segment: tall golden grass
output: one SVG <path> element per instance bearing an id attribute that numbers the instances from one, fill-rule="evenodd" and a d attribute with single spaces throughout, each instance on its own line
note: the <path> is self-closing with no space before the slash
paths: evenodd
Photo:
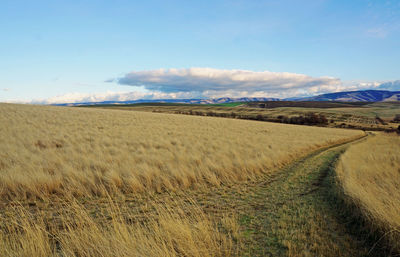
<path id="1" fill-rule="evenodd" d="M 151 201 L 151 194 L 143 205 L 131 207 L 125 200 L 117 201 L 133 194 L 141 199 L 140 193 L 170 191 L 256 178 L 265 173 L 271 172 L 297 157 L 307 154 L 314 149 L 360 136 L 361 132 L 356 131 L 276 124 L 239 120 L 111 110 L 0 104 L 0 256 L 231 256 L 238 255 L 240 248 L 239 226 L 235 217 L 228 213 L 223 215 L 211 215 L 206 213 L 192 201 L 183 198 L 176 202 L 163 202 Z M 98 204 L 88 205 L 86 201 L 93 201 Z"/>
<path id="2" fill-rule="evenodd" d="M 141 213 L 142 209 L 136 210 L 128 208 L 129 212 L 123 211 L 109 198 L 107 208 L 95 216 L 79 202 L 70 199 L 60 203 L 62 207 L 54 211 L 50 217 L 40 210 L 33 211 L 26 207 L 18 204 L 12 208 L 8 208 L 6 214 L 0 215 L 0 256 L 26 257 L 69 256 L 79 257 L 84 256 L 155 256 L 186 256 L 191 257 L 234 256 L 238 254 L 238 244 L 233 242 L 238 238 L 238 228 L 235 217 L 229 216 L 224 217 L 218 221 L 210 219 L 203 211 L 192 203 L 187 206 L 167 203 L 159 204 L 149 203 L 155 210 L 156 215 L 147 215 L 140 222 L 129 219 L 131 215 L 135 216 Z"/>
<path id="3" fill-rule="evenodd" d="M 67 193 L 75 196 L 100 195 L 116 192 L 128 193 L 171 190 L 204 185 L 217 185 L 229 181 L 252 179 L 264 173 L 272 171 L 295 158 L 323 146 L 358 136 L 362 133 L 357 131 L 288 125 L 240 120 L 152 113 L 97 109 L 0 104 L 0 197 L 9 199 L 44 198 L 50 195 L 63 195 Z"/>
<path id="4" fill-rule="evenodd" d="M 400 253 L 400 153 L 400 136 L 393 134 L 378 134 L 361 143 L 351 146 L 342 156 L 338 165 L 337 170 L 338 180 L 343 187 L 345 192 L 361 209 L 363 214 L 370 222 L 372 228 L 381 230 L 384 235 L 382 239 L 388 240 L 393 248 Z"/>

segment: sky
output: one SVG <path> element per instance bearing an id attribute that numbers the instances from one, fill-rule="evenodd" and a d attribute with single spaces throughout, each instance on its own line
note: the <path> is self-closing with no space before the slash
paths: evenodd
<path id="1" fill-rule="evenodd" d="M 175 1 L 71 0 L 67 1 L 51 0 L 0 0 L 0 102 L 51 103 L 166 98 L 200 98 L 257 96 L 270 97 L 295 97 L 347 90 L 374 89 L 400 90 L 400 1 L 344 0 L 289 0 Z"/>

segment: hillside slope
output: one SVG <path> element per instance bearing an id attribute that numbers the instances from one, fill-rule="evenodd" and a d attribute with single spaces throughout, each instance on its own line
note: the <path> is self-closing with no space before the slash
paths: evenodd
<path id="1" fill-rule="evenodd" d="M 373 90 L 367 90 L 363 91 L 355 91 L 341 92 L 324 94 L 316 96 L 305 98 L 297 99 L 303 101 L 332 101 L 355 102 L 370 102 L 393 101 L 400 101 L 400 91 Z"/>

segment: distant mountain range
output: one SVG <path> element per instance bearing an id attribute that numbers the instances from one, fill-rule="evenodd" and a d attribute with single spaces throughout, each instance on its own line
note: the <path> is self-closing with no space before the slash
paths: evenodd
<path id="1" fill-rule="evenodd" d="M 365 90 L 363 91 L 355 91 L 341 92 L 324 94 L 316 96 L 303 98 L 298 99 L 301 101 L 330 101 L 353 102 L 379 102 L 396 101 L 400 101 L 400 91 L 373 90 Z"/>
<path id="2" fill-rule="evenodd" d="M 234 98 L 226 97 L 221 98 L 203 99 L 143 99 L 124 101 L 113 101 L 91 102 L 71 103 L 53 104 L 59 106 L 69 106 L 92 105 L 96 105 L 119 104 L 126 104 L 147 103 L 171 103 L 194 104 L 219 104 L 223 103 L 244 102 L 267 101 L 281 101 L 281 99 L 277 98 L 254 97 Z"/>
<path id="3" fill-rule="evenodd" d="M 356 91 L 340 92 L 317 95 L 312 97 L 294 98 L 279 99 L 279 98 L 250 97 L 238 98 L 228 98 L 230 97 L 207 99 L 144 99 L 125 101 L 113 101 L 91 102 L 74 103 L 56 104 L 62 106 L 96 105 L 113 104 L 124 104 L 147 103 L 153 102 L 154 103 L 173 103 L 196 104 L 216 104 L 238 102 L 246 102 L 279 101 L 328 101 L 351 102 L 377 102 L 400 101 L 400 91 L 374 90 L 365 90 L 361 91 Z"/>

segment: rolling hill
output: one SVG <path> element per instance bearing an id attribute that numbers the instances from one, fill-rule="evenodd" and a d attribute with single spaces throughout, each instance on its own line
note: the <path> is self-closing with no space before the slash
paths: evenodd
<path id="1" fill-rule="evenodd" d="M 366 90 L 364 91 L 356 91 L 340 92 L 324 94 L 312 97 L 302 98 L 297 100 L 304 101 L 330 101 L 353 102 L 379 102 L 396 101 L 400 101 L 400 91 L 375 90 Z"/>

